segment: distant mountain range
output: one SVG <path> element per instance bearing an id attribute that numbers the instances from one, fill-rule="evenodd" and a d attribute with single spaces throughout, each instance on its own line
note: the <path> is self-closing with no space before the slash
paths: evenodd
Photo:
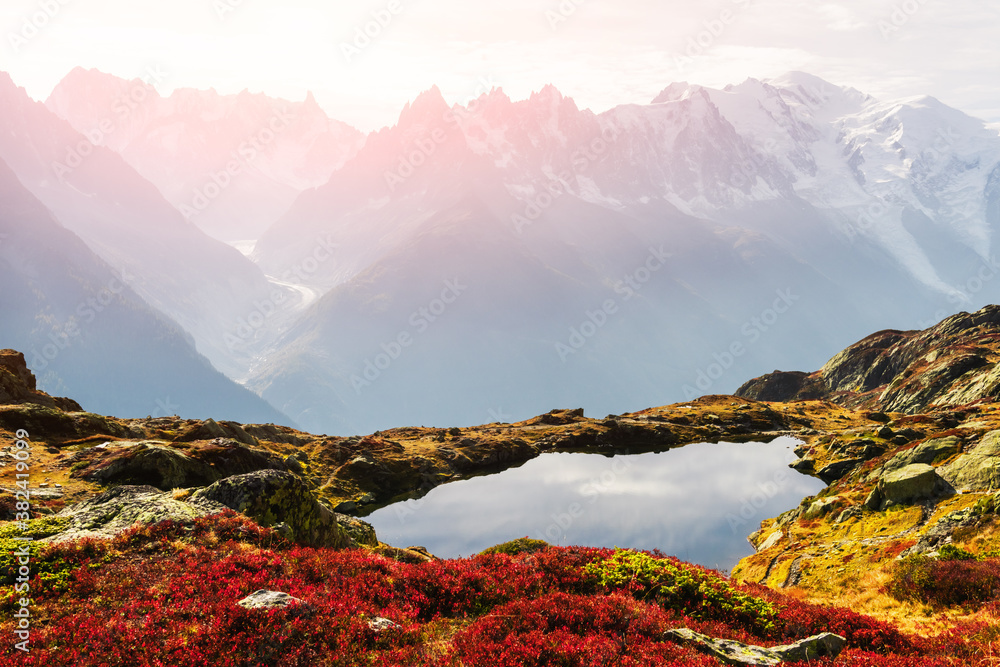
<path id="1" fill-rule="evenodd" d="M 256 422 L 289 423 L 289 419 L 250 392 L 232 382 L 197 353 L 189 337 L 173 322 L 149 306 L 128 285 L 135 277 L 114 269 L 95 255 L 77 235 L 63 227 L 46 207 L 23 186 L 5 162 L 0 163 L 0 340 L 24 350 L 28 363 L 46 390 L 74 394 L 85 409 L 132 416 L 199 415 L 203 418 L 246 419 Z"/>
<path id="2" fill-rule="evenodd" d="M 364 143 L 364 134 L 345 124 L 328 118 L 309 93 L 304 102 L 295 103 L 245 91 L 236 96 L 223 96 L 211 91 L 180 89 L 164 99 L 153 85 L 165 75 L 151 69 L 144 77 L 128 81 L 93 70 L 76 69 L 64 78 L 47 99 L 46 106 L 83 134 L 91 133 L 97 143 L 118 152 L 128 164 L 159 188 L 164 197 L 207 234 L 225 241 L 253 240 L 290 207 L 301 191 L 324 184 Z"/>
<path id="3" fill-rule="evenodd" d="M 465 106 L 449 106 L 435 88 L 406 106 L 395 126 L 364 136 L 326 117 L 311 98 L 295 104 L 244 93 L 235 97 L 184 89 L 164 98 L 147 89 L 135 109 L 98 138 L 101 121 L 145 84 L 78 69 L 61 82 L 43 108 L 6 83 L 1 117 L 17 130 L 0 141 L 0 154 L 29 189 L 115 269 L 129 271 L 135 292 L 190 334 L 200 353 L 309 430 L 348 434 L 406 423 L 446 426 L 518 419 L 562 405 L 606 413 L 734 390 L 745 379 L 775 368 L 818 368 L 829 354 L 873 330 L 926 326 L 947 314 L 997 300 L 992 238 L 1000 222 L 1000 136 L 981 122 L 928 97 L 886 103 L 802 73 L 715 90 L 674 82 L 648 105 L 624 105 L 598 115 L 581 109 L 551 86 L 519 102 L 496 89 Z M 63 179 L 53 174 L 52 164 L 87 133 L 102 147 Z M 211 182 L 220 190 L 205 209 L 192 214 L 189 202 Z M 257 240 L 248 260 L 208 236 L 230 241 Z"/>

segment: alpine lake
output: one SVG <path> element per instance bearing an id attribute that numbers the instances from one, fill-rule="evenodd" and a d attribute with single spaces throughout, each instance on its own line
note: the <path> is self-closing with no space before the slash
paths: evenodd
<path id="1" fill-rule="evenodd" d="M 799 441 L 784 436 L 769 443 L 696 443 L 658 453 L 607 456 L 599 454 L 548 453 L 500 473 L 449 483 L 432 489 L 422 498 L 401 501 L 377 510 L 365 517 L 375 528 L 382 541 L 398 546 L 422 546 L 440 558 L 471 556 L 491 546 L 525 536 L 553 544 L 657 550 L 684 560 L 727 572 L 742 558 L 754 552 L 746 538 L 766 519 L 798 506 L 803 498 L 818 493 L 826 484 L 787 467 L 796 457 L 792 451 Z"/>

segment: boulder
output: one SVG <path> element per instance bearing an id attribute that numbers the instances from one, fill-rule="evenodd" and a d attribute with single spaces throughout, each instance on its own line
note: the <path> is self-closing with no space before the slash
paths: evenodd
<path id="1" fill-rule="evenodd" d="M 337 514 L 324 504 L 318 501 L 300 478 L 289 472 L 269 469 L 223 479 L 192 494 L 192 499 L 212 501 L 246 514 L 265 527 L 284 522 L 289 527 L 296 542 L 310 546 L 340 548 L 356 547 L 360 543 L 355 538 L 363 533 L 362 544 L 374 537 L 374 530 L 369 525 L 363 530 L 356 525 L 365 523 Z"/>
<path id="2" fill-rule="evenodd" d="M 893 438 L 895 436 L 895 432 L 888 426 L 884 426 L 877 430 L 875 435 L 880 438 L 888 440 Z"/>
<path id="3" fill-rule="evenodd" d="M 952 436 L 926 441 L 908 450 L 897 453 L 886 462 L 883 467 L 883 473 L 891 472 L 913 464 L 923 464 L 936 465 L 952 457 L 960 451 L 962 442 L 958 437 Z"/>
<path id="4" fill-rule="evenodd" d="M 205 443 L 189 448 L 186 452 L 162 442 L 148 441 L 133 442 L 125 441 L 105 443 L 94 448 L 94 464 L 80 472 L 81 477 L 104 484 L 150 485 L 164 490 L 205 486 L 227 477 L 269 468 L 283 470 L 287 467 L 280 458 L 264 450 L 249 447 L 233 439 L 217 438 L 209 443 Z"/>
<path id="5" fill-rule="evenodd" d="M 825 484 L 830 484 L 842 478 L 851 472 L 866 461 L 858 457 L 857 459 L 847 459 L 833 462 L 825 466 L 816 472 L 816 476 L 820 478 Z"/>
<path id="6" fill-rule="evenodd" d="M 829 447 L 830 453 L 840 455 L 846 459 L 860 459 L 865 461 L 873 459 L 878 457 L 885 453 L 886 447 L 870 439 L 859 439 Z"/>
<path id="7" fill-rule="evenodd" d="M 374 527 L 370 524 L 358 518 L 341 514 L 334 513 L 338 523 L 355 545 L 376 547 L 380 544 L 376 534 Z"/>
<path id="8" fill-rule="evenodd" d="M 1000 431 L 994 430 L 985 434 L 977 445 L 971 449 L 971 453 L 980 456 L 1000 456 Z"/>
<path id="9" fill-rule="evenodd" d="M 807 520 L 811 520 L 819 518 L 829 513 L 837 503 L 841 500 L 840 496 L 834 496 L 819 499 L 810 504 L 803 514 L 803 519 Z"/>
<path id="10" fill-rule="evenodd" d="M 882 476 L 878 484 L 878 489 L 883 499 L 882 503 L 883 507 L 892 504 L 904 504 L 933 497 L 944 491 L 946 485 L 935 469 L 927 464 L 913 464 Z"/>
<path id="11" fill-rule="evenodd" d="M 768 650 L 776 654 L 784 662 L 809 662 L 823 657 L 836 658 L 842 652 L 846 645 L 846 638 L 832 633 L 822 633 L 791 644 L 772 647 Z"/>
<path id="12" fill-rule="evenodd" d="M 418 564 L 438 560 L 437 557 L 433 556 L 426 548 L 419 546 L 415 546 L 404 548 L 399 548 L 384 544 L 380 544 L 372 551 L 388 558 L 410 564 Z"/>
<path id="13" fill-rule="evenodd" d="M 815 465 L 815 460 L 807 457 L 805 458 L 801 458 L 789 464 L 789 467 L 802 474 L 810 475 L 813 474 Z"/>
<path id="14" fill-rule="evenodd" d="M 75 437 L 88 436 L 96 432 L 113 436 L 127 436 L 128 430 L 123 426 L 115 423 L 113 419 L 48 406 L 38 402 L 27 402 L 5 405 L 0 402 L 0 429 L 15 432 L 19 429 L 25 429 L 36 439 L 42 434 L 51 439 L 58 438 L 70 439 Z"/>
<path id="15" fill-rule="evenodd" d="M 369 628 L 376 633 L 384 632 L 389 630 L 402 629 L 402 626 L 388 619 L 381 617 L 376 617 L 368 622 Z"/>
<path id="16" fill-rule="evenodd" d="M 765 540 L 755 547 L 755 551 L 759 552 L 764 551 L 779 544 L 784 536 L 783 530 L 775 530 Z"/>
<path id="17" fill-rule="evenodd" d="M 193 523 L 194 519 L 223 511 L 225 506 L 206 499 L 177 500 L 169 493 L 164 493 L 151 486 L 119 486 L 63 510 L 56 516 L 66 519 L 66 527 L 57 534 L 47 537 L 44 541 L 53 542 L 89 538 L 110 538 L 136 524 L 149 525 L 169 520 L 184 524 Z"/>
<path id="18" fill-rule="evenodd" d="M 877 511 L 881 509 L 884 497 L 878 485 L 875 486 L 869 494 L 863 504 L 864 507 L 873 511 Z"/>
<path id="19" fill-rule="evenodd" d="M 238 601 L 237 604 L 242 607 L 249 609 L 258 609 L 262 610 L 279 609 L 294 609 L 298 611 L 312 610 L 312 606 L 302 600 L 283 592 L 265 590 L 261 589 Z"/>
<path id="20" fill-rule="evenodd" d="M 825 633 L 808 638 L 792 644 L 766 648 L 734 641 L 714 638 L 683 628 L 666 631 L 665 636 L 668 640 L 690 646 L 719 660 L 724 664 L 750 666 L 774 666 L 786 662 L 803 662 L 825 657 L 836 658 L 846 645 L 846 638 L 830 633 Z"/>
<path id="21" fill-rule="evenodd" d="M 986 492 L 1000 489 L 1000 431 L 991 431 L 985 435 L 977 445 L 951 463 L 939 468 L 940 475 L 956 489 L 962 492 Z"/>
<path id="22" fill-rule="evenodd" d="M 153 442 L 115 442 L 97 446 L 104 449 L 105 459 L 83 471 L 81 477 L 104 485 L 117 484 L 140 486 L 148 485 L 163 490 L 208 485 L 219 478 L 208 464 L 192 459 L 179 450 Z"/>

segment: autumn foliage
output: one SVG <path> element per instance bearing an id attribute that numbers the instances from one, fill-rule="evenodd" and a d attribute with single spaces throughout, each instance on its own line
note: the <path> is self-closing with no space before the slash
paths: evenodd
<path id="1" fill-rule="evenodd" d="M 364 550 L 338 551 L 298 547 L 230 511 L 184 526 L 167 523 L 129 531 L 110 541 L 86 541 L 42 547 L 37 555 L 39 575 L 32 579 L 32 633 L 30 654 L 15 651 L 9 638 L 0 649 L 0 664 L 60 667 L 128 665 L 136 667 L 426 665 L 477 667 L 560 665 L 586 667 L 602 665 L 694 666 L 719 664 L 713 659 L 663 639 L 666 629 L 684 626 L 714 636 L 770 646 L 830 630 L 848 637 L 849 649 L 832 664 L 862 667 L 929 667 L 978 664 L 991 629 L 985 626 L 928 640 L 906 636 L 887 623 L 846 610 L 812 606 L 763 587 L 738 585 L 717 573 L 661 555 L 591 548 L 557 548 L 484 554 L 464 559 L 407 565 Z M 235 602 L 259 589 L 282 591 L 309 603 L 306 610 L 257 611 L 244 609 Z M 0 599 L 0 634 L 11 638 L 14 590 L 7 584 Z M 401 627 L 377 632 L 368 625 L 376 616 L 392 620 Z"/>

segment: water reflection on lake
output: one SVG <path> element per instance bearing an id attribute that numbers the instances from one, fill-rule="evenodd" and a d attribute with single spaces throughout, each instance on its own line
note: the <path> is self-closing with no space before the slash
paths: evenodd
<path id="1" fill-rule="evenodd" d="M 446 484 L 431 491 L 426 497 L 385 507 L 365 518 L 374 525 L 381 540 L 397 546 L 422 545 L 441 558 L 472 555 L 491 545 L 527 535 L 559 545 L 616 546 L 650 550 L 656 548 L 685 560 L 727 571 L 752 550 L 746 539 L 762 520 L 797 506 L 803 497 L 817 493 L 825 484 L 786 467 L 795 457 L 791 450 L 798 442 L 788 437 L 770 443 L 696 444 L 657 454 L 621 455 L 611 458 L 594 454 L 544 454 L 520 467 L 497 474 Z"/>

